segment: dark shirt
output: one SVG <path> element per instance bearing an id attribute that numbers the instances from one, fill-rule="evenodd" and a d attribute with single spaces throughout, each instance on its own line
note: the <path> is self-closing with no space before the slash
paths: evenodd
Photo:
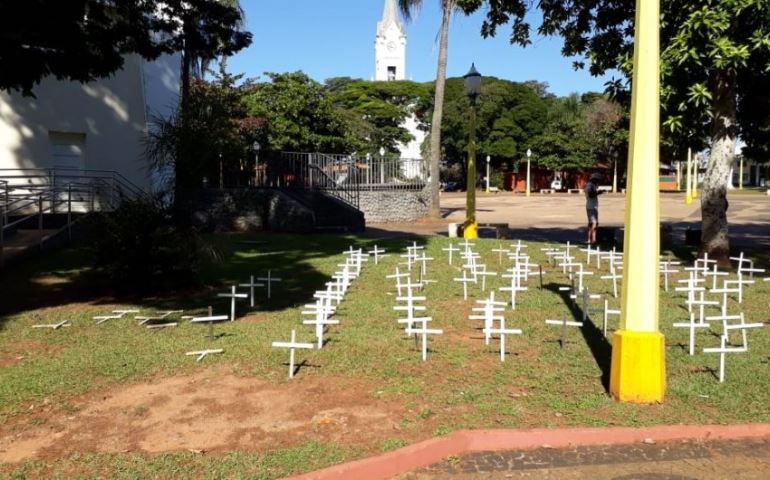
<path id="1" fill-rule="evenodd" d="M 589 209 L 598 208 L 598 196 L 600 193 L 597 188 L 596 184 L 593 183 L 593 181 L 589 181 L 586 185 L 584 189 L 586 200 L 586 208 Z"/>

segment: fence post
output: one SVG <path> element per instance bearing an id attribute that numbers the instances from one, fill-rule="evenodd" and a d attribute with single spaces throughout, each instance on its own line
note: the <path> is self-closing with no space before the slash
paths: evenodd
<path id="1" fill-rule="evenodd" d="M 68 239 L 71 244 L 72 238 L 71 224 L 72 220 L 71 218 L 72 210 L 72 187 L 71 182 L 68 186 L 68 198 L 67 203 L 68 207 L 67 214 L 67 219 Z"/>
<path id="2" fill-rule="evenodd" d="M 4 263 L 4 230 L 6 223 L 5 219 L 7 214 L 6 209 L 3 209 L 2 214 L 0 217 L 0 267 L 2 267 Z"/>
<path id="3" fill-rule="evenodd" d="M 38 228 L 41 232 L 43 228 L 43 195 L 42 191 L 39 195 L 38 204 L 39 213 Z"/>

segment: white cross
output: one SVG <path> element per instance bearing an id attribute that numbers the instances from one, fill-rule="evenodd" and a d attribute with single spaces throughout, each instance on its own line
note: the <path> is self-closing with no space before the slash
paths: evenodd
<path id="1" fill-rule="evenodd" d="M 326 325 L 339 325 L 340 321 L 327 318 L 329 317 L 324 318 L 326 314 L 325 311 L 333 314 L 333 311 L 323 310 L 327 307 L 320 307 L 316 318 L 309 320 L 303 320 L 303 324 L 308 325 L 315 325 L 316 336 L 318 343 L 318 350 L 324 346 L 323 337 Z M 317 313 L 310 311 L 303 311 L 302 314 L 311 313 Z"/>
<path id="2" fill-rule="evenodd" d="M 255 307 L 255 296 L 254 291 L 255 287 L 264 287 L 265 285 L 261 283 L 255 283 L 254 275 L 250 275 L 250 282 L 245 284 L 239 284 L 239 287 L 248 287 L 249 289 L 250 307 L 253 308 Z"/>
<path id="3" fill-rule="evenodd" d="M 747 324 L 745 321 L 745 317 L 743 311 L 738 315 L 722 315 L 710 317 L 707 317 L 707 320 L 721 320 L 723 327 L 723 336 L 726 337 L 728 342 L 730 341 L 729 336 L 730 331 L 735 330 L 741 330 L 742 347 L 747 350 L 748 348 L 746 330 L 752 328 L 761 328 L 765 325 L 758 323 Z M 738 320 L 739 324 L 729 324 L 728 322 L 734 320 Z"/>
<path id="4" fill-rule="evenodd" d="M 98 325 L 104 323 L 109 320 L 117 319 L 121 319 L 126 314 L 124 313 L 119 313 L 121 314 L 106 315 L 94 316 L 92 319 L 97 320 L 96 325 Z"/>
<path id="5" fill-rule="evenodd" d="M 497 274 L 496 272 L 488 271 L 486 269 L 486 265 L 482 264 L 478 264 L 473 271 L 474 277 L 479 276 L 481 277 L 482 285 L 482 291 L 485 291 L 486 283 L 486 276 L 496 276 Z"/>
<path id="6" fill-rule="evenodd" d="M 579 250 L 585 253 L 586 253 L 586 262 L 585 260 L 586 265 L 590 265 L 593 256 L 598 258 L 600 254 L 600 253 L 598 245 L 596 249 L 592 250 L 591 245 L 589 244 L 586 249 L 581 249 Z"/>
<path id="7" fill-rule="evenodd" d="M 121 316 L 126 314 L 133 313 L 133 314 L 140 313 L 140 310 L 124 309 L 122 310 L 113 310 L 112 313 L 116 314 L 120 314 Z"/>
<path id="8" fill-rule="evenodd" d="M 213 326 L 214 322 L 226 321 L 230 318 L 226 315 L 220 315 L 216 316 L 212 314 L 212 310 L 209 306 L 208 314 L 207 316 L 199 317 L 194 317 L 191 319 L 191 323 L 208 323 L 209 331 L 208 339 L 213 340 L 216 338 L 213 333 Z M 206 356 L 202 355 L 201 359 Z"/>
<path id="9" fill-rule="evenodd" d="M 375 245 L 373 249 L 368 251 L 367 253 L 374 256 L 375 264 L 377 266 L 379 262 L 379 258 L 388 256 L 386 253 L 385 255 L 386 249 L 379 249 L 377 245 Z"/>
<path id="10" fill-rule="evenodd" d="M 578 292 L 582 292 L 583 290 L 583 277 L 585 276 L 589 276 L 594 274 L 593 272 L 585 270 L 583 270 L 583 266 L 581 262 L 577 264 L 579 266 L 578 271 L 574 273 L 576 274 L 578 278 Z"/>
<path id="11" fill-rule="evenodd" d="M 180 310 L 178 311 L 168 311 L 158 312 L 158 314 L 154 316 L 135 316 L 134 319 L 139 321 L 138 325 L 141 326 L 150 323 L 158 321 L 164 320 L 172 314 L 177 313 L 181 313 L 184 311 Z"/>
<path id="12" fill-rule="evenodd" d="M 230 293 L 221 293 L 216 296 L 223 298 L 231 298 L 231 309 L 230 320 L 235 321 L 236 299 L 241 298 L 246 298 L 249 296 L 246 294 L 236 293 L 236 285 L 232 285 Z"/>
<path id="13" fill-rule="evenodd" d="M 272 347 L 277 348 L 286 348 L 290 349 L 289 372 L 289 377 L 290 379 L 294 377 L 295 363 L 295 349 L 314 349 L 314 343 L 302 343 L 296 341 L 296 330 L 292 330 L 291 339 L 289 342 L 284 342 L 278 341 L 272 342 Z"/>
<path id="14" fill-rule="evenodd" d="M 611 280 L 613 285 L 613 297 L 618 299 L 618 285 L 617 281 L 622 279 L 622 275 L 617 274 L 615 270 L 613 265 L 611 269 L 610 275 L 605 275 L 600 277 L 601 279 L 606 280 Z"/>
<path id="15" fill-rule="evenodd" d="M 196 361 L 197 363 L 204 359 L 207 355 L 212 354 L 220 354 L 225 351 L 222 349 L 206 349 L 206 350 L 186 352 L 185 355 L 188 356 L 197 356 Z"/>
<path id="16" fill-rule="evenodd" d="M 692 306 L 698 306 L 699 310 L 699 321 L 702 325 L 705 321 L 704 310 L 706 306 L 716 306 L 720 305 L 720 301 L 705 300 L 705 289 L 701 288 L 698 291 L 699 298 L 691 301 L 689 300 L 686 302 L 689 308 L 689 311 L 692 312 Z"/>
<path id="17" fill-rule="evenodd" d="M 708 328 L 708 324 L 696 322 L 694 314 L 690 313 L 690 322 L 679 322 L 673 323 L 673 327 L 678 328 L 689 328 L 689 354 L 690 356 L 694 355 L 695 343 L 695 328 Z"/>
<path id="18" fill-rule="evenodd" d="M 704 272 L 702 276 L 707 277 L 709 276 L 712 277 L 712 289 L 717 289 L 717 280 L 719 276 L 725 276 L 729 275 L 728 272 L 720 272 L 718 269 L 718 265 L 715 264 L 712 270 Z"/>
<path id="19" fill-rule="evenodd" d="M 266 282 L 267 286 L 267 298 L 269 299 L 271 298 L 272 284 L 274 282 L 280 282 L 283 280 L 280 278 L 272 277 L 271 270 L 268 270 L 267 277 L 259 277 L 255 280 L 262 282 Z"/>
<path id="20" fill-rule="evenodd" d="M 659 272 L 664 275 L 664 291 L 668 292 L 669 280 L 669 274 L 678 273 L 680 270 L 670 268 L 672 264 L 669 260 L 665 260 L 667 261 L 660 262 L 660 268 Z"/>
<path id="21" fill-rule="evenodd" d="M 717 264 L 717 261 L 708 258 L 708 253 L 704 252 L 703 258 L 696 258 L 694 264 L 694 268 L 699 271 L 700 271 L 701 275 L 705 275 L 709 269 L 709 264 Z"/>
<path id="22" fill-rule="evenodd" d="M 421 335 L 422 339 L 422 360 L 426 362 L 427 356 L 427 341 L 428 335 L 439 335 L 443 334 L 443 330 L 439 329 L 429 329 L 424 326 L 421 328 L 407 328 L 406 333 L 410 335 L 416 334 Z"/>
<path id="23" fill-rule="evenodd" d="M 454 281 L 463 283 L 463 288 L 464 300 L 468 300 L 468 291 L 467 289 L 468 283 L 477 283 L 476 278 L 467 276 L 467 270 L 462 270 L 462 278 L 454 278 Z"/>
<path id="24" fill-rule="evenodd" d="M 399 296 L 402 295 L 402 288 L 401 279 L 410 277 L 410 273 L 400 273 L 398 267 L 396 267 L 395 274 L 387 275 L 386 278 L 389 279 L 395 279 L 396 281 L 397 292 Z"/>
<path id="25" fill-rule="evenodd" d="M 393 307 L 393 310 L 400 311 L 406 311 L 407 317 L 404 319 L 398 319 L 398 323 L 406 323 L 408 329 L 413 327 L 413 325 L 416 319 L 416 312 L 421 311 L 425 311 L 427 307 L 420 305 L 416 305 L 415 302 L 421 301 L 425 301 L 427 297 L 418 297 L 412 296 L 412 292 L 410 289 L 406 297 L 397 297 L 397 301 L 405 301 L 407 305 L 398 305 Z"/>
<path id="26" fill-rule="evenodd" d="M 701 291 L 706 289 L 697 285 L 706 281 L 703 279 L 697 278 L 697 273 L 693 271 L 690 271 L 690 275 L 688 279 L 680 280 L 679 279 L 678 283 L 684 283 L 686 287 L 676 287 L 675 290 L 677 292 L 687 292 L 687 298 L 688 312 L 692 312 L 692 306 L 691 302 L 695 301 L 694 295 L 696 291 Z"/>
<path id="27" fill-rule="evenodd" d="M 62 327 L 70 327 L 72 323 L 69 323 L 69 320 L 64 320 L 55 324 L 42 324 L 32 325 L 32 328 L 49 328 L 55 330 L 56 330 Z"/>
<path id="28" fill-rule="evenodd" d="M 739 256 L 740 257 L 730 257 L 730 261 L 731 260 L 738 262 L 738 271 L 743 270 L 743 264 L 746 263 L 749 265 L 749 269 L 753 269 L 753 260 L 744 257 L 744 253 L 742 250 Z"/>
<path id="29" fill-rule="evenodd" d="M 747 351 L 743 348 L 731 347 L 727 347 L 727 338 L 724 334 L 720 338 L 720 347 L 714 348 L 704 348 L 703 351 L 705 353 L 719 353 L 720 355 L 719 380 L 720 384 L 724 382 L 725 365 L 725 355 L 728 353 L 741 353 Z"/>
<path id="30" fill-rule="evenodd" d="M 339 305 L 344 297 L 344 293 L 333 286 L 340 284 L 331 283 L 327 285 L 327 290 L 323 291 L 316 291 L 313 296 L 315 299 L 322 301 L 327 305 L 331 306 L 331 302 L 334 301 L 336 305 Z"/>
<path id="31" fill-rule="evenodd" d="M 460 243 L 460 246 L 466 251 L 470 251 L 473 246 L 475 246 L 475 244 L 468 241 L 468 239 L 464 239 L 463 242 Z"/>
<path id="32" fill-rule="evenodd" d="M 522 335 L 522 329 L 516 329 L 506 328 L 502 323 L 500 328 L 485 328 L 484 332 L 486 336 L 487 335 L 492 335 L 496 334 L 500 335 L 500 358 L 501 362 L 505 362 L 505 335 Z"/>
<path id="33" fill-rule="evenodd" d="M 621 309 L 609 309 L 609 303 L 606 298 L 604 304 L 603 317 L 603 333 L 606 339 L 607 336 L 608 322 L 610 315 L 621 316 Z"/>
<path id="34" fill-rule="evenodd" d="M 509 287 L 500 287 L 499 290 L 502 291 L 509 291 L 511 296 L 511 305 L 512 309 L 516 310 L 516 292 L 521 291 L 527 291 L 529 288 L 521 286 L 521 281 L 525 276 L 518 266 L 508 270 L 510 273 L 501 275 L 504 278 L 510 278 L 511 282 Z"/>
<path id="35" fill-rule="evenodd" d="M 472 311 L 484 313 L 481 315 L 469 315 L 470 320 L 484 320 L 485 344 L 489 344 L 491 336 L 487 331 L 493 328 L 493 322 L 497 320 L 504 323 L 504 316 L 494 314 L 502 312 L 507 303 L 505 302 L 496 301 L 495 298 L 494 291 L 492 291 L 489 298 L 484 300 L 478 300 L 475 302 L 483 306 L 472 308 Z"/>
<path id="36" fill-rule="evenodd" d="M 721 311 L 722 315 L 727 315 L 729 295 L 733 293 L 738 293 L 740 289 L 734 288 L 723 288 L 721 289 L 714 289 L 709 293 L 717 294 L 721 293 L 723 295 L 722 298 Z"/>
<path id="37" fill-rule="evenodd" d="M 518 239 L 516 244 L 510 244 L 510 247 L 516 250 L 517 252 L 521 250 L 521 249 L 528 248 L 528 245 L 522 244 L 520 239 Z"/>
<path id="38" fill-rule="evenodd" d="M 584 322 L 570 321 L 565 318 L 561 320 L 556 320 L 546 319 L 545 323 L 549 325 L 556 325 L 562 327 L 560 340 L 559 340 L 561 348 L 564 348 L 565 342 L 566 331 L 566 327 L 570 326 L 575 327 L 582 327 Z"/>
<path id="39" fill-rule="evenodd" d="M 589 300 L 596 300 L 601 299 L 601 295 L 595 294 L 589 294 L 587 288 L 579 291 L 582 301 L 582 310 L 583 322 L 586 322 L 588 320 L 589 308 Z M 569 296 L 577 305 L 577 297 L 578 293 L 570 294 Z"/>
<path id="40" fill-rule="evenodd" d="M 444 251 L 448 252 L 448 264 L 452 266 L 453 256 L 453 252 L 458 252 L 461 250 L 458 248 L 454 247 L 454 245 L 450 243 L 448 247 L 442 248 L 442 251 Z"/>
<path id="41" fill-rule="evenodd" d="M 415 258 L 415 261 L 417 261 L 421 262 L 421 275 L 427 275 L 427 262 L 435 259 L 431 257 L 427 257 L 423 251 L 422 256 Z"/>
<path id="42" fill-rule="evenodd" d="M 502 245 L 500 245 L 499 248 L 490 250 L 493 252 L 497 252 L 498 256 L 499 264 L 502 264 L 502 257 L 503 253 L 510 253 L 509 249 L 502 248 Z"/>
<path id="43" fill-rule="evenodd" d="M 738 274 L 738 280 L 725 280 L 724 283 L 725 288 L 727 288 L 728 284 L 730 285 L 734 284 L 737 285 L 738 291 L 738 303 L 742 305 L 743 295 L 743 285 L 752 284 L 756 282 L 753 280 L 744 280 L 742 272 L 739 269 Z"/>

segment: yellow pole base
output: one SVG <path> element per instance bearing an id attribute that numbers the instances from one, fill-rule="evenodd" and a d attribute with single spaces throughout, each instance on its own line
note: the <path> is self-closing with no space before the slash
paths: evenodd
<path id="1" fill-rule="evenodd" d="M 463 230 L 463 239 L 478 239 L 478 224 L 474 222 L 475 223 L 466 223 Z"/>
<path id="2" fill-rule="evenodd" d="M 692 195 L 690 194 L 688 194 L 685 200 L 688 205 L 692 203 L 693 199 Z"/>
<path id="3" fill-rule="evenodd" d="M 530 197 L 531 196 L 531 192 L 530 191 L 526 191 L 526 197 Z"/>
<path id="4" fill-rule="evenodd" d="M 697 192 L 698 191 L 693 191 L 692 196 L 693 199 L 696 199 L 698 197 Z"/>
<path id="5" fill-rule="evenodd" d="M 616 400 L 633 403 L 645 403 L 662 402 L 665 396 L 666 382 L 665 357 L 665 340 L 663 334 L 659 332 L 636 332 L 625 330 L 619 330 L 614 333 L 612 344 L 612 354 L 610 384 L 610 392 Z"/>

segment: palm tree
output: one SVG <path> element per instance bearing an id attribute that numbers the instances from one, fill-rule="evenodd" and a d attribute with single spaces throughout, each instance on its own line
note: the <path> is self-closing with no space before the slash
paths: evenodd
<path id="1" fill-rule="evenodd" d="M 456 0 L 440 0 L 442 9 L 442 21 L 439 33 L 439 52 L 435 88 L 434 107 L 431 126 L 430 143 L 430 192 L 431 196 L 429 216 L 436 219 L 440 218 L 439 175 L 439 168 L 441 156 L 441 126 L 443 114 L 444 93 L 445 89 L 448 45 L 448 34 L 450 21 L 456 6 Z M 413 13 L 419 10 L 423 4 L 422 0 L 398 0 L 398 6 L 407 21 L 411 19 Z"/>

